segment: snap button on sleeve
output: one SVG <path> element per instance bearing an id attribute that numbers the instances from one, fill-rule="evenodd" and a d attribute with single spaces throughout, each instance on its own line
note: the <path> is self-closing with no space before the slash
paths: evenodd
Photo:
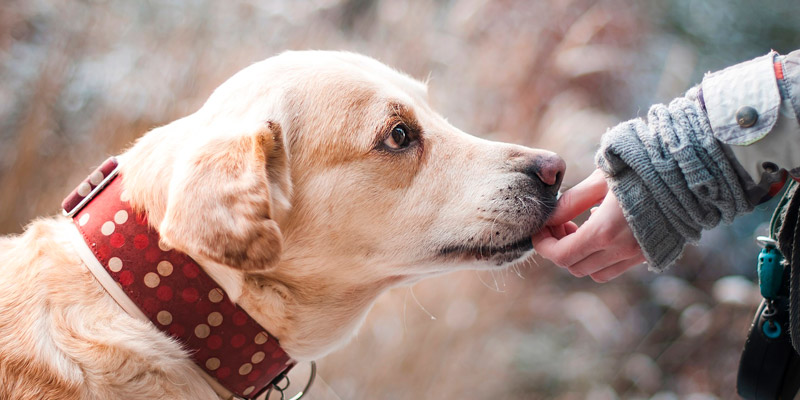
<path id="1" fill-rule="evenodd" d="M 735 115 L 737 124 L 743 128 L 747 128 L 751 127 L 755 125 L 759 117 L 758 113 L 755 108 L 748 106 L 742 106 L 737 110 Z"/>
<path id="2" fill-rule="evenodd" d="M 775 52 L 766 55 L 705 76 L 702 83 L 703 102 L 714 137 L 721 142 L 730 145 L 745 146 L 759 141 L 771 131 L 778 120 L 781 103 L 781 97 L 775 76 L 774 65 Z"/>

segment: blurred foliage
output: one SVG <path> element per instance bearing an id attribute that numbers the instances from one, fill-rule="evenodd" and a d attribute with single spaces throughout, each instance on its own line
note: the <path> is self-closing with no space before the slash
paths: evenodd
<path id="1" fill-rule="evenodd" d="M 57 213 L 61 197 L 107 155 L 117 153 L 147 130 L 193 112 L 222 80 L 250 63 L 288 49 L 322 48 L 356 51 L 370 55 L 422 79 L 430 78 L 432 104 L 458 127 L 479 136 L 556 150 L 568 160 L 567 187 L 592 171 L 592 155 L 604 130 L 622 120 L 645 115 L 649 104 L 670 100 L 701 80 L 703 74 L 766 53 L 771 48 L 785 53 L 795 49 L 800 32 L 796 1 L 673 0 L 641 2 L 618 0 L 460 0 L 380 1 L 358 0 L 254 1 L 4 0 L 0 12 L 0 232 L 17 234 L 32 217 Z M 412 289 L 398 289 L 381 298 L 354 342 L 320 362 L 322 379 L 312 392 L 314 398 L 381 399 L 679 399 L 733 398 L 737 360 L 758 298 L 752 279 L 755 271 L 754 233 L 763 227 L 772 206 L 763 204 L 755 213 L 705 234 L 699 247 L 689 247 L 678 265 L 663 275 L 654 275 L 641 268 L 603 286 L 572 277 L 545 262 L 501 272 L 461 272 L 421 282 Z"/>
<path id="2" fill-rule="evenodd" d="M 652 10 L 660 31 L 667 32 L 688 42 L 697 50 L 699 71 L 718 69 L 720 65 L 728 65 L 762 55 L 767 47 L 785 54 L 797 49 L 797 39 L 800 35 L 800 28 L 795 19 L 800 16 L 797 3 L 789 1 L 777 1 L 762 3 L 743 0 L 671 0 L 662 2 L 654 2 Z"/>

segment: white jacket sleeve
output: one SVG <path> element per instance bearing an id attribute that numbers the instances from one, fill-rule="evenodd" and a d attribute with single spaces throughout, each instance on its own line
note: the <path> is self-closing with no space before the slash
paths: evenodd
<path id="1" fill-rule="evenodd" d="M 701 95 L 715 138 L 726 146 L 727 152 L 739 175 L 750 202 L 755 205 L 770 198 L 787 178 L 800 179 L 800 110 L 800 50 L 783 57 L 774 52 L 705 76 L 702 83 Z"/>

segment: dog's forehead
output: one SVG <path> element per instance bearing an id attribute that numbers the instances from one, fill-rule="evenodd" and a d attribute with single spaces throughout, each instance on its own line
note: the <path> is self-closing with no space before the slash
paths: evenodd
<path id="1" fill-rule="evenodd" d="M 275 58 L 299 68 L 307 68 L 317 71 L 311 78 L 326 79 L 326 75 L 330 74 L 345 80 L 351 80 L 355 82 L 370 82 L 375 84 L 377 90 L 384 90 L 398 89 L 414 97 L 427 98 L 427 86 L 423 83 L 370 57 L 354 53 L 329 51 L 296 51 L 283 53 Z"/>
<path id="2" fill-rule="evenodd" d="M 326 51 L 289 51 L 257 63 L 241 71 L 217 88 L 199 114 L 212 119 L 219 118 L 254 121 L 273 120 L 282 126 L 293 158 L 308 156 L 335 162 L 343 157 L 351 157 L 368 152 L 380 132 L 398 104 L 418 113 L 424 113 L 428 110 L 426 85 L 371 58 L 353 53 Z"/>
<path id="3" fill-rule="evenodd" d="M 427 88 L 425 84 L 368 57 L 350 53 L 328 52 L 292 52 L 276 57 L 280 61 L 278 69 L 291 72 L 291 76 L 285 84 L 284 96 L 290 105 L 299 105 L 306 110 L 322 111 L 329 115 L 342 115 L 352 122 L 360 116 L 381 117 L 390 104 L 401 104 L 411 107 L 427 103 Z"/>
<path id="4" fill-rule="evenodd" d="M 330 51 L 289 51 L 254 64 L 240 71 L 218 87 L 203 106 L 202 113 L 211 116 L 224 116 L 243 119 L 257 119 L 287 105 L 300 106 L 304 109 L 318 108 L 317 112 L 335 113 L 352 111 L 347 103 L 355 103 L 360 107 L 370 104 L 397 102 L 411 106 L 427 104 L 427 85 L 366 56 L 353 53 Z"/>
<path id="5" fill-rule="evenodd" d="M 352 53 L 327 52 L 289 52 L 276 57 L 277 68 L 290 74 L 282 92 L 284 109 L 290 117 L 287 126 L 291 145 L 302 143 L 295 151 L 305 153 L 315 153 L 317 157 L 336 159 L 346 158 L 365 154 L 374 144 L 375 138 L 386 125 L 386 121 L 396 114 L 398 107 L 412 114 L 414 110 L 428 109 L 420 106 L 427 103 L 427 91 L 424 84 L 373 59 Z"/>

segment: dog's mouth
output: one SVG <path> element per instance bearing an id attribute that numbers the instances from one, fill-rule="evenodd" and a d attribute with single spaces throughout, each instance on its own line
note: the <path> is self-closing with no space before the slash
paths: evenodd
<path id="1" fill-rule="evenodd" d="M 514 242 L 500 246 L 482 245 L 469 246 L 465 245 L 448 246 L 443 248 L 439 251 L 439 256 L 450 259 L 460 259 L 464 260 L 468 259 L 483 260 L 489 261 L 499 265 L 514 261 L 521 258 L 533 249 L 532 240 L 531 236 L 526 236 Z"/>
<path id="2" fill-rule="evenodd" d="M 488 233 L 498 235 L 494 240 L 486 239 L 476 243 L 470 241 L 441 247 L 437 257 L 453 261 L 485 261 L 500 267 L 519 260 L 531 254 L 533 249 L 532 236 L 543 228 L 547 220 L 554 210 L 556 203 L 556 196 L 551 196 L 540 200 L 537 217 L 527 221 L 520 226 L 514 226 L 504 232 L 502 230 Z M 497 238 L 507 239 L 498 243 Z"/>

